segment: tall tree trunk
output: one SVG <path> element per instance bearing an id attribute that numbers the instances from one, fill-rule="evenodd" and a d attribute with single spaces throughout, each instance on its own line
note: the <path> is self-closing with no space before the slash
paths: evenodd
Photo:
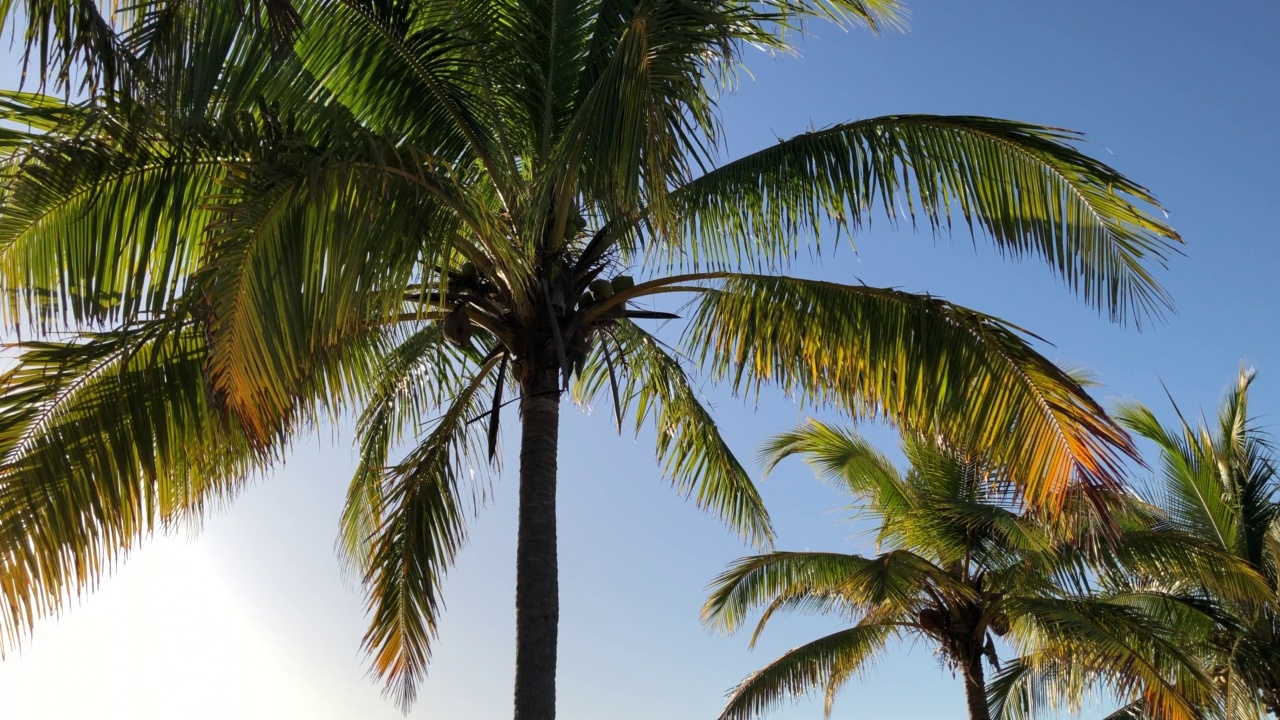
<path id="1" fill-rule="evenodd" d="M 548 383 L 545 373 L 535 373 L 523 385 L 520 463 L 520 488 L 518 530 L 516 594 L 516 658 L 514 720 L 553 720 L 555 716 L 555 692 L 559 609 L 556 504 L 558 429 L 560 397 L 557 391 L 557 379 L 553 373 Z"/>
<path id="2" fill-rule="evenodd" d="M 966 698 L 970 720 L 990 720 L 989 707 L 985 690 L 985 680 L 981 653 L 969 660 L 969 662 L 963 673 Z"/>

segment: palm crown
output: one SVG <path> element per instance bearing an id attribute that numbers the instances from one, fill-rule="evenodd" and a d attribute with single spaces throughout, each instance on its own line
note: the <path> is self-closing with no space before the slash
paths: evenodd
<path id="1" fill-rule="evenodd" d="M 1101 689 L 1134 700 L 1150 718 L 1197 718 L 1210 703 L 1211 685 L 1194 653 L 1182 647 L 1181 628 L 1151 610 L 1150 599 L 1137 593 L 1100 592 L 1094 586 L 1098 556 L 1117 557 L 1136 569 L 1153 555 L 1114 549 L 1115 527 L 1137 528 L 1143 515 L 1124 491 L 1072 488 L 1062 514 L 1050 515 L 1028 508 L 1003 468 L 982 455 L 929 437 L 907 435 L 902 448 L 910 467 L 904 474 L 863 438 L 814 421 L 772 440 L 762 453 L 770 466 L 793 454 L 801 454 L 819 474 L 849 492 L 859 517 L 871 521 L 878 555 L 867 556 L 825 552 L 773 552 L 739 559 L 713 581 L 703 617 L 711 627 L 732 632 L 742 626 L 753 609 L 764 608 L 751 644 L 779 611 L 830 613 L 848 621 L 851 626 L 793 649 L 743 680 L 732 692 L 720 720 L 753 719 L 788 698 L 823 690 L 829 715 L 838 689 L 865 672 L 895 639 L 922 639 L 963 680 L 970 719 L 1022 718 L 1060 703 L 1075 704 L 1088 692 Z M 1172 541 L 1165 546 L 1162 568 L 1191 576 L 1212 574 L 1213 557 Z M 997 637 L 1022 653 L 1001 665 Z M 989 685 L 985 666 L 1001 671 Z"/>
<path id="2" fill-rule="evenodd" d="M 1171 573 L 1147 574 L 1127 578 L 1132 587 L 1165 596 L 1182 608 L 1182 623 L 1188 628 L 1200 628 L 1201 651 L 1214 676 L 1226 718 L 1257 718 L 1269 712 L 1280 717 L 1280 548 L 1280 506 L 1276 501 L 1278 482 L 1272 444 L 1248 412 L 1248 392 L 1255 376 L 1252 370 L 1243 370 L 1225 398 L 1213 426 L 1206 421 L 1194 426 L 1178 412 L 1179 424 L 1164 426 L 1150 409 L 1138 404 L 1123 405 L 1116 414 L 1134 432 L 1156 444 L 1159 454 L 1159 478 L 1150 484 L 1148 493 L 1153 513 L 1147 528 L 1166 536 L 1182 536 L 1210 549 L 1257 577 L 1251 590 L 1224 585 L 1211 579 Z"/>
<path id="3" fill-rule="evenodd" d="M 769 519 L 745 471 L 724 441 L 673 352 L 635 321 L 668 315 L 636 306 L 642 298 L 677 292 L 694 296 L 683 350 L 738 391 L 772 383 L 810 402 L 934 431 L 985 448 L 1027 482 L 1029 498 L 1052 508 L 1073 478 L 1106 484 L 1132 449 L 1127 438 L 1075 382 L 1033 350 L 1020 328 L 933 297 L 759 273 L 788 263 L 826 221 L 857 229 L 875 208 L 943 228 L 961 222 L 1011 256 L 1039 258 L 1112 319 L 1141 321 L 1167 301 L 1149 272 L 1180 242 L 1173 230 L 1134 205 L 1155 202 L 1146 190 L 1072 148 L 1073 132 L 983 117 L 897 116 L 833 125 L 729 162 L 719 162 L 718 94 L 747 46 L 782 49 L 798 24 L 811 16 L 877 27 L 896 21 L 891 0 L 737 2 L 720 0 L 310 0 L 264 3 L 144 2 L 104 18 L 93 5 L 28 0 L 28 38 L 45 80 L 84 68 L 89 97 L 75 103 L 36 93 L 3 92 L 0 276 L 7 320 L 33 334 L 0 391 L 0 578 L 0 625 L 8 644 L 102 574 L 147 531 L 199 515 L 283 456 L 299 430 L 356 411 L 361 460 L 342 519 L 342 548 L 366 581 L 371 622 L 365 644 L 398 700 L 409 704 L 428 661 L 443 573 L 463 540 L 470 495 L 463 467 L 493 457 L 505 392 L 519 400 L 522 421 L 518 607 L 517 714 L 552 716 L 557 596 L 554 501 L 559 395 L 573 378 L 582 401 L 608 396 L 618 416 L 659 425 L 658 456 L 678 488 L 756 544 L 770 541 Z"/>

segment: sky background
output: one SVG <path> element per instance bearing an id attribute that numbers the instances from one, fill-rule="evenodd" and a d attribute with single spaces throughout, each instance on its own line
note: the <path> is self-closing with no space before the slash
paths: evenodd
<path id="1" fill-rule="evenodd" d="M 973 1 L 914 0 L 909 32 L 876 36 L 815 23 L 797 58 L 746 55 L 750 75 L 723 105 L 730 157 L 816 126 L 890 113 L 984 114 L 1086 130 L 1089 150 L 1155 191 L 1189 246 L 1161 277 L 1177 301 L 1177 314 L 1141 332 L 1111 325 L 1066 291 L 1044 266 L 1005 263 L 983 242 L 916 235 L 881 222 L 825 260 L 820 276 L 930 292 L 1024 325 L 1051 340 L 1050 358 L 1093 368 L 1106 385 L 1095 393 L 1105 403 L 1139 398 L 1169 417 L 1162 381 L 1184 409 L 1213 411 L 1243 362 L 1260 369 L 1251 407 L 1266 425 L 1280 425 L 1280 341 L 1276 337 L 1276 203 L 1280 193 L 1280 42 L 1280 4 L 1265 0 L 1206 3 L 1179 0 Z M 302 441 L 286 464 L 208 520 L 200 533 L 150 540 L 97 589 L 56 619 L 42 621 L 27 646 L 0 661 L 0 714 L 7 718 L 75 719 L 94 718 L 400 718 L 364 671 L 362 595 L 332 553 L 340 502 L 355 461 L 350 430 L 341 426 Z M 653 461 L 651 436 L 615 435 L 606 405 L 590 413 L 567 409 L 562 430 L 560 520 L 562 606 L 558 704 L 561 720 L 708 720 L 717 714 L 727 688 L 778 654 L 837 626 L 820 618 L 780 618 L 751 652 L 745 636 L 713 637 L 700 627 L 698 615 L 708 581 L 748 548 L 669 489 Z M 514 426 L 507 428 L 507 462 L 446 585 L 447 608 L 427 681 L 409 718 L 509 719 L 513 670 L 515 497 Z M 963 718 L 961 684 L 921 645 L 900 647 L 836 700 L 836 718 Z M 776 522 L 778 548 L 869 552 L 867 541 L 848 521 L 842 498 L 796 462 L 782 465 L 761 487 Z M 704 390 L 738 455 L 750 459 L 762 440 L 804 418 L 800 408 L 775 393 L 755 406 L 707 386 Z M 818 700 L 772 714 L 779 720 L 822 717 Z M 17 69 L 0 67 L 0 86 L 16 87 Z M 868 432 L 891 448 L 893 436 L 874 428 Z"/>

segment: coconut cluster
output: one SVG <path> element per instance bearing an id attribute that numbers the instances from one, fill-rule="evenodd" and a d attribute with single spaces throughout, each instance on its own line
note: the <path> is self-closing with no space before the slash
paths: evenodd
<path id="1" fill-rule="evenodd" d="M 587 290 L 580 300 L 580 306 L 585 307 L 613 297 L 617 293 L 632 289 L 636 285 L 632 276 L 620 275 L 610 279 L 597 279 L 589 283 Z"/>

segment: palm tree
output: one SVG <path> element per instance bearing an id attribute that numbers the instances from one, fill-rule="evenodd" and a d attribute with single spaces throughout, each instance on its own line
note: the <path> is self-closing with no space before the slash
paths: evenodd
<path id="1" fill-rule="evenodd" d="M 1253 570 L 1262 581 L 1261 593 L 1234 594 L 1201 578 L 1169 573 L 1137 576 L 1132 585 L 1201 607 L 1200 625 L 1208 625 L 1203 645 L 1220 692 L 1226 718 L 1280 716 L 1280 571 L 1280 506 L 1275 495 L 1280 487 L 1272 444 L 1248 413 L 1248 391 L 1256 373 L 1242 369 L 1234 387 L 1227 393 L 1214 426 L 1205 421 L 1193 427 L 1175 406 L 1179 422 L 1174 427 L 1161 424 L 1151 410 L 1139 404 L 1127 404 L 1116 411 L 1120 421 L 1158 447 L 1161 470 L 1149 496 L 1156 513 L 1150 527 L 1157 532 L 1191 538 Z"/>
<path id="2" fill-rule="evenodd" d="M 770 520 L 748 476 L 694 390 L 693 367 L 639 323 L 674 316 L 639 303 L 675 292 L 693 298 L 682 351 L 738 392 L 770 384 L 815 404 L 980 443 L 1027 481 L 1029 497 L 1052 509 L 1072 479 L 1113 480 L 1131 442 L 1074 381 L 1034 351 L 1020 328 L 931 296 L 767 274 L 816 243 L 821 224 L 860 228 L 876 208 L 944 229 L 960 220 L 1008 255 L 1042 259 L 1087 301 L 1115 320 L 1142 321 L 1168 302 L 1149 272 L 1181 242 L 1170 228 L 1135 205 L 1156 202 L 1146 190 L 1073 148 L 1073 132 L 982 117 L 895 116 L 837 124 L 722 163 L 716 101 L 747 47 L 785 50 L 797 24 L 814 17 L 878 28 L 897 21 L 893 0 L 581 0 L 301 0 L 293 5 L 171 0 L 134 4 L 104 17 L 92 3 L 0 3 L 0 16 L 24 12 L 40 80 L 69 88 L 81 68 L 85 100 L 13 91 L 0 95 L 3 184 L 0 188 L 0 312 L 28 338 L 0 390 L 0 625 L 7 646 L 103 575 L 146 533 L 201 515 L 282 457 L 299 431 L 355 413 L 361 459 L 341 522 L 341 549 L 364 579 L 371 622 L 364 643 L 391 694 L 407 707 L 425 671 L 438 619 L 442 577 L 465 538 L 471 472 L 494 458 L 503 408 L 520 403 L 516 718 L 553 718 L 558 606 L 555 505 L 559 410 L 567 384 L 582 402 L 610 401 L 616 416 L 660 427 L 657 456 L 678 489 L 757 546 L 771 541 Z"/>
<path id="3" fill-rule="evenodd" d="M 720 720 L 745 720 L 759 716 L 786 698 L 823 690 L 828 716 L 837 691 L 888 649 L 892 640 L 917 639 L 935 648 L 938 658 L 963 680 L 970 719 L 1023 716 L 1007 687 L 989 693 L 986 666 L 1001 670 L 996 637 L 1012 643 L 1023 655 L 1007 663 L 999 679 L 1007 685 L 1053 676 L 1062 697 L 1041 696 L 1041 702 L 1077 702 L 1087 691 L 1101 688 L 1143 702 L 1151 717 L 1197 718 L 1212 686 L 1192 655 L 1181 647 L 1178 631 L 1127 598 L 1105 598 L 1089 592 L 1090 554 L 1109 549 L 1108 533 L 1130 524 L 1124 492 L 1079 486 L 1071 490 L 1063 513 L 1055 516 L 1028 508 L 1003 468 L 988 458 L 926 436 L 906 435 L 902 447 L 910 468 L 904 475 L 862 437 L 812 420 L 809 424 L 772 440 L 761 453 L 770 469 L 786 456 L 802 454 L 820 475 L 841 485 L 853 498 L 858 516 L 874 521 L 876 556 L 822 552 L 771 552 L 739 559 L 714 581 L 702 615 L 709 626 L 732 633 L 741 627 L 754 609 L 765 608 L 750 642 L 753 646 L 768 622 L 779 610 L 831 614 L 850 622 L 850 626 L 793 649 L 751 675 L 733 689 Z M 1170 552 L 1186 561 L 1189 553 Z"/>

